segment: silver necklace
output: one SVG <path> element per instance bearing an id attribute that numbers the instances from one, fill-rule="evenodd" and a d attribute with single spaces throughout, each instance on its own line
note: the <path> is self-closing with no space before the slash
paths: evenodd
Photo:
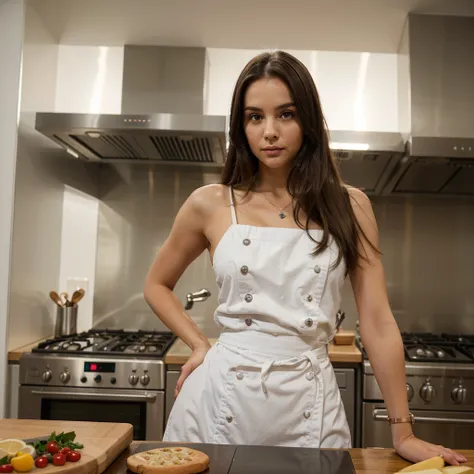
<path id="1" fill-rule="evenodd" d="M 293 202 L 293 199 L 291 199 L 289 203 L 283 207 L 281 208 L 279 208 L 272 203 L 266 196 L 263 192 L 262 194 L 267 201 L 276 209 L 279 211 L 279 215 L 280 219 L 284 219 L 286 216 L 286 214 L 282 211 L 285 209 Z"/>

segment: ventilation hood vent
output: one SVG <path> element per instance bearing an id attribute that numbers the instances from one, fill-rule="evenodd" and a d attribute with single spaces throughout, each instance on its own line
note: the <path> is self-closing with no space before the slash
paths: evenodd
<path id="1" fill-rule="evenodd" d="M 338 163 L 342 179 L 352 186 L 362 189 L 369 195 L 377 195 L 381 193 L 385 184 L 404 156 L 405 148 L 402 135 L 398 133 L 375 132 L 339 131 L 334 130 L 330 132 L 330 146 Z"/>
<path id="2" fill-rule="evenodd" d="M 125 46 L 122 85 L 122 115 L 41 113 L 36 114 L 36 129 L 55 141 L 75 157 L 95 162 L 172 163 L 210 165 L 223 165 L 226 149 L 226 116 L 203 116 L 204 104 L 205 77 L 207 70 L 207 56 L 204 48 L 159 47 L 151 46 Z"/>
<path id="3" fill-rule="evenodd" d="M 73 156 L 91 161 L 114 162 L 153 163 L 165 162 L 187 164 L 220 165 L 224 162 L 225 146 L 225 117 L 176 114 L 130 115 L 98 115 L 76 114 L 40 113 L 36 116 L 36 128 L 65 148 Z"/>
<path id="4" fill-rule="evenodd" d="M 474 75 L 474 17 L 461 17 L 411 14 L 408 18 L 401 44 L 399 59 L 399 88 L 401 131 L 407 133 L 407 156 L 399 162 L 384 190 L 384 194 L 423 194 L 465 196 L 474 196 L 474 90 L 472 79 Z"/>

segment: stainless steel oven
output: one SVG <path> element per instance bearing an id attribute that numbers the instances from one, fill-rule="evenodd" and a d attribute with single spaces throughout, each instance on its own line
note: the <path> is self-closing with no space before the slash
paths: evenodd
<path id="1" fill-rule="evenodd" d="M 474 449 L 474 411 L 423 410 L 419 409 L 411 409 L 416 419 L 413 429 L 415 435 L 426 441 L 436 444 L 441 444 L 451 448 L 460 449 Z M 392 447 L 391 431 L 387 421 L 387 410 L 383 404 L 374 402 L 363 402 L 363 447 Z"/>
<path id="2" fill-rule="evenodd" d="M 131 423 L 134 428 L 133 438 L 137 440 L 161 440 L 163 435 L 164 391 L 112 389 L 102 389 L 65 387 L 21 386 L 19 396 L 19 417 L 26 419 L 64 420 L 85 421 Z"/>
<path id="3" fill-rule="evenodd" d="M 402 333 L 405 355 L 406 383 L 406 393 L 410 411 L 415 415 L 414 433 L 423 440 L 457 449 L 474 449 L 474 335 L 439 334 L 427 333 Z M 362 418 L 362 447 L 392 447 L 391 430 L 387 420 L 387 412 L 382 395 L 359 335 L 357 342 L 364 355 L 363 369 Z"/>
<path id="4" fill-rule="evenodd" d="M 42 343 L 30 353 L 23 354 L 20 360 L 19 418 L 57 420 L 121 422 L 130 423 L 134 428 L 133 438 L 137 440 L 162 440 L 164 430 L 165 390 L 166 386 L 164 354 L 176 337 L 170 333 L 147 331 L 91 330 L 85 333 L 52 339 Z"/>

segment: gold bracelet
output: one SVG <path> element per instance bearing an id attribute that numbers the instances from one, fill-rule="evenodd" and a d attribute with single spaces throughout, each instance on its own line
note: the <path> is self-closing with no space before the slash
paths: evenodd
<path id="1" fill-rule="evenodd" d="M 414 424 L 415 422 L 415 416 L 411 413 L 410 412 L 408 417 L 398 417 L 400 418 L 394 417 L 387 417 L 388 423 L 391 424 L 407 423 Z"/>

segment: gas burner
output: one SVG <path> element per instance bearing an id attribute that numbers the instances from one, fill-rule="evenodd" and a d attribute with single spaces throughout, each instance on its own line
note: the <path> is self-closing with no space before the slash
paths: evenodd
<path id="1" fill-rule="evenodd" d="M 83 333 L 51 339 L 41 343 L 31 352 L 40 353 L 59 353 L 63 354 L 73 352 L 77 355 L 126 355 L 130 356 L 132 354 L 137 357 L 153 356 L 158 358 L 163 356 L 176 338 L 172 333 L 168 332 L 147 331 L 101 330 L 93 329 Z"/>
<path id="2" fill-rule="evenodd" d="M 440 344 L 424 343 L 416 343 L 414 344 L 405 344 L 405 351 L 407 360 L 413 361 L 434 362 L 468 362 L 471 360 L 460 352 L 454 344 L 444 343 Z"/>
<path id="3" fill-rule="evenodd" d="M 468 335 L 421 333 L 412 333 L 402 332 L 402 339 L 404 346 L 406 361 L 419 363 L 421 362 L 474 364 L 474 335 Z M 359 336 L 356 339 L 356 344 L 361 351 L 365 360 L 369 360 Z"/>
<path id="4" fill-rule="evenodd" d="M 402 333 L 402 337 L 406 356 L 406 360 L 420 362 L 456 362 L 469 363 L 474 361 L 474 352 L 467 349 L 470 346 L 474 347 L 474 335 L 468 335 L 437 334 L 429 333 Z"/>

